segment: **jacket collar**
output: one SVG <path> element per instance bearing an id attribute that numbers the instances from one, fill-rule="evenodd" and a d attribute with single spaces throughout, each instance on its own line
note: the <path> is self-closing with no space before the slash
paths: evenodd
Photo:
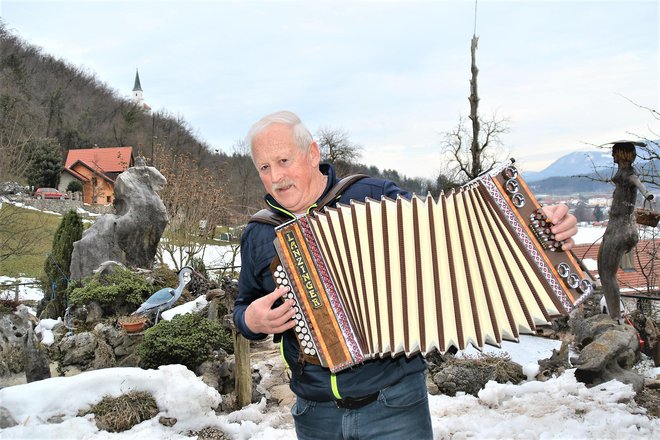
<path id="1" fill-rule="evenodd" d="M 328 163 L 321 163 L 319 167 L 320 172 L 328 177 L 326 187 L 322 195 L 317 200 L 317 202 L 327 194 L 329 190 L 337 184 L 338 180 L 333 166 Z M 272 195 L 266 194 L 264 199 L 270 210 L 285 215 L 294 219 L 297 218 L 296 215 L 287 210 L 278 203 Z M 318 203 L 315 203 L 307 208 L 307 212 L 316 207 Z"/>

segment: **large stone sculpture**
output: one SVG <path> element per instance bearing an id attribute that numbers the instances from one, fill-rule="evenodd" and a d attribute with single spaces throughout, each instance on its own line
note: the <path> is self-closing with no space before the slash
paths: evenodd
<path id="1" fill-rule="evenodd" d="M 82 239 L 74 243 L 70 270 L 72 279 L 78 279 L 91 275 L 101 264 L 110 260 L 118 262 L 130 267 L 151 268 L 156 252 L 157 246 L 168 221 L 166 209 L 158 194 L 167 181 L 156 168 L 144 165 L 144 160 L 138 159 L 135 166 L 120 174 L 115 183 L 115 214 L 107 214 L 99 217 L 92 227 L 83 233 Z"/>

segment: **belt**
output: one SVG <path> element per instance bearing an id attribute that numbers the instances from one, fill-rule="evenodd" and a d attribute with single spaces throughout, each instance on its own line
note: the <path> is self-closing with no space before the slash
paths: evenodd
<path id="1" fill-rule="evenodd" d="M 361 408 L 377 400 L 380 393 L 379 391 L 362 397 L 356 398 L 345 398 L 334 401 L 338 408 L 347 409 L 353 410 Z"/>

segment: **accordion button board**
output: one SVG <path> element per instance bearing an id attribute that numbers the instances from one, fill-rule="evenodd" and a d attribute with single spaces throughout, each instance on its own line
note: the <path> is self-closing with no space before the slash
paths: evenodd
<path id="1" fill-rule="evenodd" d="M 521 333 L 534 333 L 537 325 L 546 325 L 554 317 L 568 314 L 592 293 L 594 284 L 573 254 L 562 250 L 563 243 L 554 238 L 551 224 L 512 162 L 505 165 L 435 199 L 430 196 L 420 197 L 357 201 L 311 213 L 276 228 L 276 259 L 270 267 L 277 285 L 289 287 L 286 297 L 295 300 L 295 330 L 304 354 L 318 357 L 321 365 L 335 372 L 358 365 L 370 359 L 447 350 L 452 346 L 463 350 L 468 344 L 480 348 L 487 344 L 499 346 L 502 340 L 517 340 Z"/>

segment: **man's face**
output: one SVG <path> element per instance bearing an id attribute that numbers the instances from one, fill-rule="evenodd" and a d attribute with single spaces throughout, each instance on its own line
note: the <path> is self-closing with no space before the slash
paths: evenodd
<path id="1" fill-rule="evenodd" d="M 252 146 L 253 158 L 261 180 L 267 192 L 273 196 L 278 203 L 288 210 L 295 213 L 302 213 L 315 202 L 318 195 L 313 188 L 312 181 L 314 176 L 318 171 L 320 156 L 318 147 L 314 141 L 308 151 L 304 152 L 295 144 L 291 127 L 283 124 L 271 124 L 253 139 Z"/>

